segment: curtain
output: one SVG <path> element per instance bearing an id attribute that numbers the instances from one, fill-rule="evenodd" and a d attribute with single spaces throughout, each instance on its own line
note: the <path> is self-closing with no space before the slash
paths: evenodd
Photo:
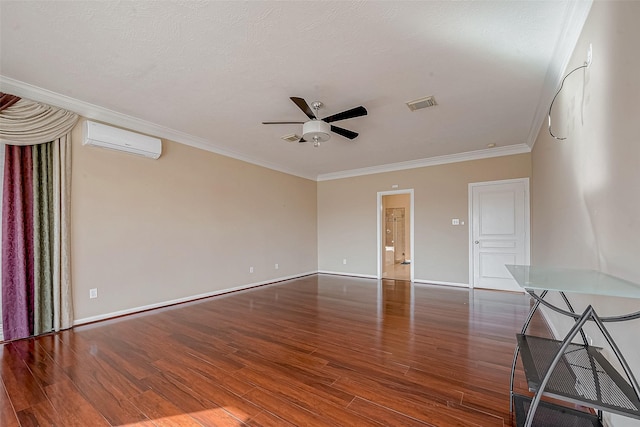
<path id="1" fill-rule="evenodd" d="M 2 213 L 2 312 L 4 339 L 11 340 L 72 327 L 73 315 L 70 269 L 70 217 L 71 140 L 69 132 L 79 118 L 73 113 L 50 106 L 0 93 L 0 140 L 6 144 L 5 155 L 4 187 Z"/>
<path id="2" fill-rule="evenodd" d="M 34 320 L 32 315 L 34 306 L 33 225 L 33 184 L 31 146 L 6 146 L 5 153 L 4 186 L 2 206 L 2 279 L 2 301 L 3 331 L 5 340 L 13 339 L 33 335 L 33 326 Z"/>
<path id="3" fill-rule="evenodd" d="M 52 239 L 53 227 L 53 161 L 51 147 L 54 143 L 46 143 L 32 146 L 33 174 L 33 227 L 34 261 L 35 268 L 34 275 L 34 335 L 53 330 L 53 284 L 52 255 L 53 243 Z"/>
<path id="4" fill-rule="evenodd" d="M 53 228 L 53 310 L 54 330 L 67 329 L 73 325 L 73 313 L 71 279 L 70 234 L 71 168 L 71 138 L 68 134 L 61 137 L 52 144 L 53 150 L 53 211 L 54 215 Z"/>

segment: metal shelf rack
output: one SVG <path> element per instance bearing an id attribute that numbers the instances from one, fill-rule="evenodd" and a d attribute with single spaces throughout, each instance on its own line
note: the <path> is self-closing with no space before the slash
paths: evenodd
<path id="1" fill-rule="evenodd" d="M 582 314 L 576 314 L 566 294 L 570 292 L 606 296 L 640 298 L 640 286 L 602 273 L 593 271 L 523 266 L 506 266 L 516 280 L 535 300 L 521 332 L 517 337 L 517 344 L 512 365 L 510 387 L 511 399 L 511 413 L 515 412 L 517 427 L 546 426 L 602 426 L 602 410 L 640 420 L 640 388 L 625 359 L 604 324 L 608 322 L 621 322 L 640 318 L 640 311 L 619 316 L 599 317 L 592 306 L 588 306 Z M 574 319 L 575 323 L 562 341 L 526 335 L 527 330 L 533 316 L 541 304 L 555 311 Z M 596 324 L 622 368 L 622 374 L 601 354 L 601 348 L 589 346 L 583 327 L 589 320 Z M 521 396 L 513 392 L 515 370 L 518 354 L 520 354 L 530 391 L 534 393 L 533 397 Z M 542 396 L 598 410 L 597 415 L 542 400 Z M 567 307 L 567 311 L 550 303 L 544 299 L 549 291 L 558 291 Z M 573 342 L 579 333 L 582 340 L 581 344 Z"/>

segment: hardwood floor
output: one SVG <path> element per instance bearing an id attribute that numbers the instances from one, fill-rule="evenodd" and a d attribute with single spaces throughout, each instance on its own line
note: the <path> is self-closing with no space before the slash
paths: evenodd
<path id="1" fill-rule="evenodd" d="M 386 279 L 403 280 L 411 280 L 411 264 L 394 263 L 396 264 L 387 264 L 383 265 L 382 277 Z"/>
<path id="2" fill-rule="evenodd" d="M 368 425 L 405 426 L 509 426 L 509 371 L 517 333 L 529 309 L 528 296 L 509 293 L 418 285 L 403 281 L 363 279 L 324 275 L 312 276 L 80 327 L 52 335 L 0 345 L 0 425 L 4 427 L 23 426 L 283 426 Z M 535 319 L 532 330 L 543 334 L 547 333 L 541 319 Z M 522 372 L 517 372 L 517 390 L 523 391 L 526 386 Z"/>

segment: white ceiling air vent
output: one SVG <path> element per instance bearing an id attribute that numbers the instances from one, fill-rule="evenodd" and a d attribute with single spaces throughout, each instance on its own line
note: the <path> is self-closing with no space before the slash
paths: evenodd
<path id="1" fill-rule="evenodd" d="M 160 157 L 162 150 L 162 144 L 160 139 L 118 128 L 87 120 L 84 124 L 84 132 L 83 145 L 95 146 L 156 159 Z"/>
<path id="2" fill-rule="evenodd" d="M 421 109 L 434 106 L 438 104 L 437 103 L 434 96 L 428 96 L 423 98 L 412 101 L 406 103 L 408 107 L 411 111 L 415 111 Z"/>
<path id="3" fill-rule="evenodd" d="M 298 135 L 294 134 L 291 134 L 283 136 L 280 138 L 282 139 L 289 142 L 297 142 L 301 139 L 300 138 Z"/>

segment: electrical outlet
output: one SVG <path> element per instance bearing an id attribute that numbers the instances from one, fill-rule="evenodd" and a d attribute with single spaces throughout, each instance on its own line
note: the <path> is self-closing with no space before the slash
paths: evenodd
<path id="1" fill-rule="evenodd" d="M 275 263 L 275 269 L 278 270 L 279 268 L 279 264 L 277 263 Z"/>
<path id="2" fill-rule="evenodd" d="M 346 265 L 347 264 L 347 260 L 345 257 L 343 260 L 343 265 Z"/>
<path id="3" fill-rule="evenodd" d="M 592 45 L 590 42 L 587 54 L 587 59 L 586 63 L 588 69 L 592 63 Z"/>
<path id="4" fill-rule="evenodd" d="M 253 273 L 254 271 L 254 267 L 252 266 L 250 267 L 249 268 L 249 273 Z"/>
<path id="5" fill-rule="evenodd" d="M 92 288 L 91 290 L 90 288 L 89 297 L 90 299 L 94 299 L 98 297 L 98 292 L 97 288 Z"/>

